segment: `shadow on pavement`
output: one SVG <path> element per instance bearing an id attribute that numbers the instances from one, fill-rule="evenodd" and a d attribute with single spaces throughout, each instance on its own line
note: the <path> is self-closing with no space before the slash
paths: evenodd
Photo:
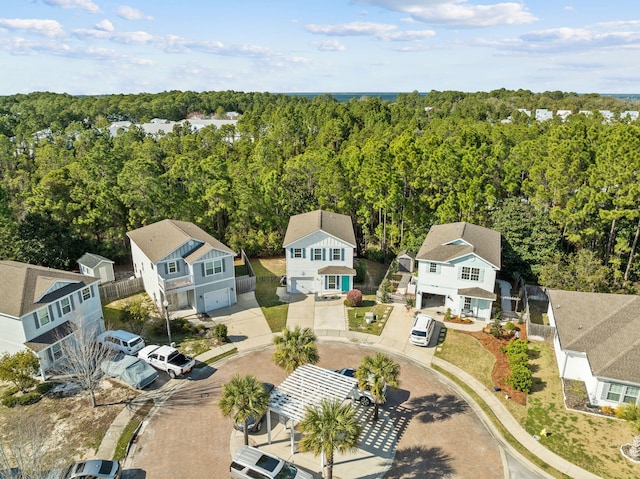
<path id="1" fill-rule="evenodd" d="M 239 342 L 248 339 L 248 337 L 244 335 L 229 335 L 228 338 L 228 340 L 232 343 Z"/>
<path id="2" fill-rule="evenodd" d="M 385 476 L 386 479 L 400 478 L 407 479 L 443 478 L 452 476 L 455 472 L 454 468 L 451 465 L 452 459 L 439 448 L 425 448 L 416 446 L 405 449 L 400 449 L 396 451 L 395 460 L 392 467 Z M 363 479 L 367 479 L 366 475 Z"/>
<path id="3" fill-rule="evenodd" d="M 122 471 L 122 479 L 146 479 L 147 475 L 145 470 L 140 469 L 128 469 Z"/>

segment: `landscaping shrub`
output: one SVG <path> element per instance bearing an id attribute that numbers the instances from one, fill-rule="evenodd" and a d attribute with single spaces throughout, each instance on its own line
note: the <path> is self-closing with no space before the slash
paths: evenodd
<path id="1" fill-rule="evenodd" d="M 511 372 L 506 380 L 507 384 L 511 385 L 514 389 L 528 393 L 530 392 L 533 382 L 531 370 L 529 368 L 526 364 L 517 364 L 512 366 Z"/>
<path id="2" fill-rule="evenodd" d="M 13 386 L 8 388 L 3 392 L 3 398 L 11 396 L 15 394 L 19 391 L 19 388 L 17 386 Z"/>
<path id="3" fill-rule="evenodd" d="M 495 338 L 499 338 L 502 337 L 503 332 L 503 328 L 499 318 L 495 318 L 490 328 L 490 332 Z"/>
<path id="4" fill-rule="evenodd" d="M 512 331 L 516 329 L 516 327 L 514 323 L 510 321 L 508 321 L 505 325 L 505 329 L 508 331 Z"/>
<path id="5" fill-rule="evenodd" d="M 358 307 L 362 305 L 362 291 L 355 289 L 348 291 L 344 304 L 349 307 Z"/>
<path id="6" fill-rule="evenodd" d="M 527 353 L 517 352 L 519 353 L 513 354 L 508 354 L 508 358 L 509 364 L 513 367 L 516 365 L 520 364 L 524 364 L 526 365 L 528 361 L 528 357 Z"/>
<path id="7" fill-rule="evenodd" d="M 505 348 L 507 354 L 516 354 L 523 353 L 528 354 L 528 345 L 527 341 L 522 339 L 511 341 Z"/>
<path id="8" fill-rule="evenodd" d="M 18 403 L 18 397 L 11 395 L 7 396 L 2 399 L 2 405 L 11 408 L 15 407 Z"/>
<path id="9" fill-rule="evenodd" d="M 451 308 L 447 308 L 444 314 L 444 321 L 451 321 Z"/>
<path id="10" fill-rule="evenodd" d="M 227 342 L 228 338 L 228 330 L 227 325 L 223 324 L 216 324 L 213 329 L 213 337 L 218 340 L 222 342 Z"/>
<path id="11" fill-rule="evenodd" d="M 27 393 L 26 393 L 21 396 L 17 397 L 18 403 L 19 404 L 23 406 L 33 404 L 37 402 L 41 399 L 42 395 L 40 393 L 36 392 L 29 392 Z"/>
<path id="12" fill-rule="evenodd" d="M 354 268 L 356 271 L 356 275 L 354 278 L 354 283 L 360 284 L 365 283 L 367 270 L 367 263 L 364 261 L 356 260 L 354 263 Z"/>
<path id="13" fill-rule="evenodd" d="M 46 393 L 54 387 L 55 387 L 55 384 L 51 382 L 42 382 L 37 384 L 35 389 L 37 393 L 41 394 L 41 395 Z"/>

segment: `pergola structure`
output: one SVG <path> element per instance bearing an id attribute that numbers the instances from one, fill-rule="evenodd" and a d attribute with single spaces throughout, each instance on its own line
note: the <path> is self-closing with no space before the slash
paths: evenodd
<path id="1" fill-rule="evenodd" d="M 294 455 L 294 424 L 301 421 L 304 417 L 308 407 L 314 407 L 319 405 L 323 399 L 332 399 L 340 401 L 355 397 L 355 392 L 359 382 L 354 378 L 339 374 L 333 371 L 309 364 L 305 364 L 299 367 L 271 392 L 269 403 L 269 414 L 267 414 L 267 423 L 268 441 L 271 445 L 271 411 L 276 412 L 279 416 L 291 421 L 291 451 Z"/>

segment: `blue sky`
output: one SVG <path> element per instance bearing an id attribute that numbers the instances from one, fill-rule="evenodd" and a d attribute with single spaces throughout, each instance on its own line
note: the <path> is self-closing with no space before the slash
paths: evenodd
<path id="1" fill-rule="evenodd" d="M 636 0 L 529 0 L 525 2 L 481 0 L 180 0 L 4 0 L 0 12 L 0 95 L 45 91 L 75 94 L 152 93 L 169 90 L 217 91 L 322 92 L 400 92 L 440 90 L 487 91 L 498 88 L 610 93 L 640 93 L 640 3 Z"/>

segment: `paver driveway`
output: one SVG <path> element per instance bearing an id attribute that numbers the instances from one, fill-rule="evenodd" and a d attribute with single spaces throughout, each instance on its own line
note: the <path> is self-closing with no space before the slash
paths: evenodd
<path id="1" fill-rule="evenodd" d="M 399 440 L 394 461 L 385 477 L 390 478 L 503 478 L 503 468 L 498 445 L 492 436 L 463 400 L 433 372 L 401 357 L 393 357 L 401 366 L 400 389 L 390 391 L 388 403 L 384 407 L 394 419 Z M 272 347 L 236 356 L 221 363 L 204 378 L 189 381 L 153 415 L 139 437 L 132 456 L 127 459 L 126 468 L 145 471 L 147 479 L 196 479 L 228 477 L 228 469 L 231 456 L 230 439 L 232 432 L 231 420 L 221 416 L 216 404 L 222 385 L 236 372 L 254 374 L 261 380 L 279 385 L 287 375 L 271 361 Z M 319 343 L 320 357 L 319 366 L 335 369 L 350 366 L 357 366 L 364 355 L 371 354 L 372 350 L 346 343 Z"/>

